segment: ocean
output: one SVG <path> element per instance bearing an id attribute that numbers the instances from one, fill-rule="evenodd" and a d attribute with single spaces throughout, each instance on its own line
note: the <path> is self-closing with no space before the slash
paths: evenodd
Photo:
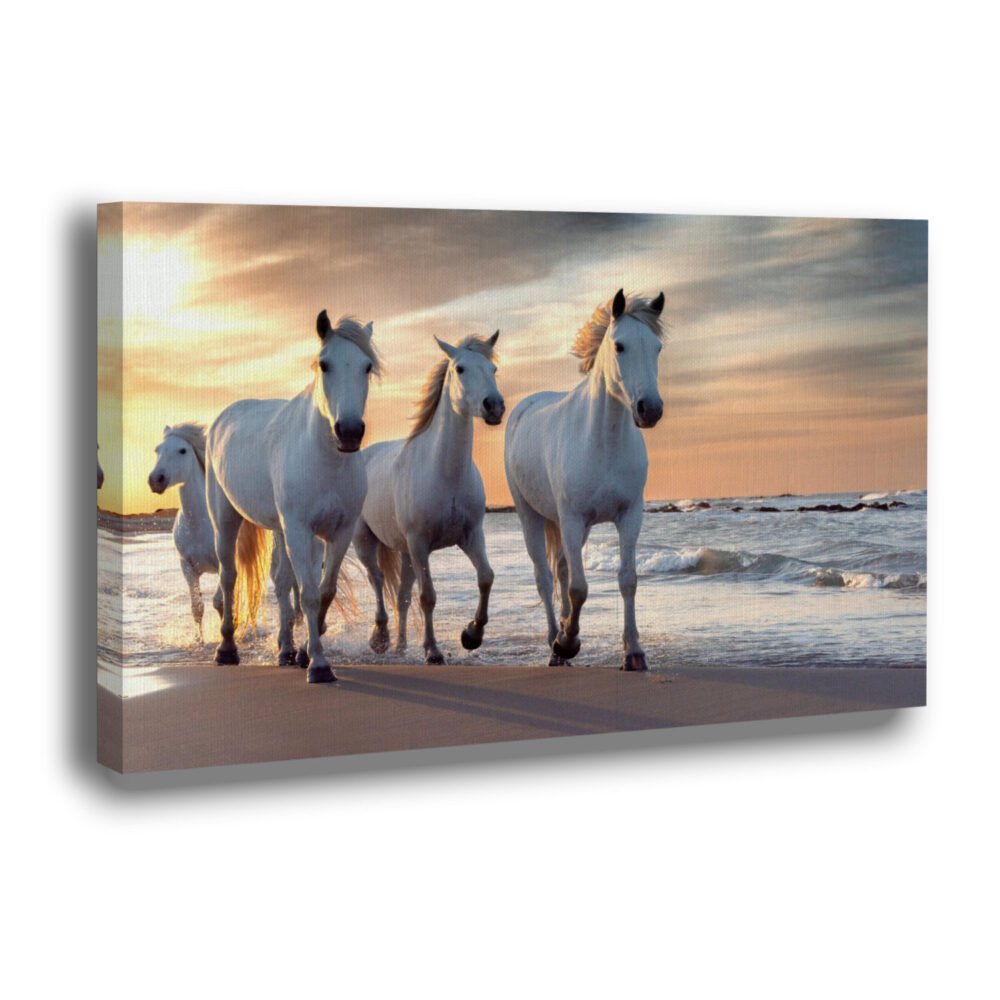
<path id="1" fill-rule="evenodd" d="M 648 501 L 638 548 L 637 620 L 650 669 L 668 671 L 673 667 L 924 667 L 926 660 L 926 490 L 885 493 Z M 158 666 L 209 663 L 218 639 L 218 619 L 210 604 L 217 577 L 202 577 L 206 608 L 203 642 L 196 636 L 187 590 L 169 532 L 120 533 L 100 528 L 98 534 L 98 567 L 122 566 L 124 593 L 119 600 L 113 572 L 101 576 L 98 592 L 99 640 L 123 632 L 123 658 L 112 643 L 98 646 L 99 681 L 127 698 L 161 688 Z M 484 645 L 472 653 L 462 649 L 458 635 L 475 611 L 478 595 L 473 568 L 457 548 L 432 554 L 431 566 L 438 597 L 434 629 L 447 662 L 545 665 L 545 623 L 516 515 L 500 511 L 486 515 L 487 548 L 496 575 Z M 584 555 L 590 593 L 581 618 L 582 647 L 574 666 L 616 668 L 621 660 L 622 603 L 617 585 L 617 536 L 611 524 L 593 529 Z M 369 588 L 359 571 L 355 586 L 362 618 L 358 623 L 344 623 L 331 611 L 326 641 L 332 663 L 374 659 L 367 642 L 374 610 Z M 258 635 L 239 644 L 245 662 L 273 662 L 277 607 L 271 594 L 267 615 Z M 411 612 L 408 651 L 386 654 L 385 661 L 422 662 L 422 622 Z"/>

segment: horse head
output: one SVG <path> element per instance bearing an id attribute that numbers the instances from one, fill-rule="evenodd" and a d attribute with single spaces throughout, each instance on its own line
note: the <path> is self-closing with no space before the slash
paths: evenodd
<path id="1" fill-rule="evenodd" d="M 164 429 L 164 438 L 154 449 L 158 457 L 157 462 L 148 477 L 148 483 L 152 493 L 161 494 L 171 486 L 179 486 L 194 481 L 203 461 L 204 449 L 204 428 L 199 425 L 180 425 L 173 427 L 168 425 Z"/>
<path id="2" fill-rule="evenodd" d="M 339 451 L 347 453 L 359 451 L 365 431 L 364 415 L 371 375 L 379 372 L 379 362 L 372 343 L 372 322 L 363 326 L 349 317 L 340 318 L 336 327 L 332 326 L 325 310 L 317 317 L 317 333 L 322 343 L 316 361 L 315 402 L 328 421 Z"/>
<path id="3" fill-rule="evenodd" d="M 652 301 L 640 300 L 627 305 L 624 292 L 620 289 L 614 298 L 611 309 L 611 323 L 601 348 L 601 365 L 609 391 L 629 408 L 636 426 L 642 429 L 653 428 L 663 416 L 664 404 L 658 388 L 658 362 L 662 347 L 658 323 L 664 304 L 663 291 Z"/>
<path id="4" fill-rule="evenodd" d="M 491 337 L 484 339 L 469 337 L 456 347 L 435 337 L 437 344 L 449 359 L 445 388 L 448 393 L 451 407 L 458 415 L 481 418 L 489 425 L 500 424 L 505 411 L 505 402 L 496 385 L 497 366 L 494 362 L 493 350 L 500 334 L 498 329 Z"/>

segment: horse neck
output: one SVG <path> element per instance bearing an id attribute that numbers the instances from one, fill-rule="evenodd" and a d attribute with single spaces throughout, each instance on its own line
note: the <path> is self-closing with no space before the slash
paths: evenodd
<path id="1" fill-rule="evenodd" d="M 472 451 L 474 430 L 472 417 L 460 415 L 452 408 L 447 383 L 443 388 L 434 416 L 427 431 L 432 461 L 443 479 L 452 480 L 461 478 L 472 462 Z"/>
<path id="2" fill-rule="evenodd" d="M 330 427 L 330 423 L 320 404 L 314 388 L 310 395 L 310 406 L 307 413 L 306 420 L 307 436 L 318 454 L 318 458 L 325 464 L 341 462 L 346 456 L 338 449 Z"/>
<path id="3" fill-rule="evenodd" d="M 180 506 L 187 519 L 193 524 L 208 519 L 205 474 L 199 462 L 192 461 L 193 470 L 185 482 L 178 487 Z"/>
<path id="4" fill-rule="evenodd" d="M 608 391 L 602 362 L 599 358 L 587 377 L 580 385 L 579 390 L 585 401 L 588 438 L 593 445 L 603 445 L 617 451 L 636 435 L 641 435 L 634 423 L 630 409 Z"/>

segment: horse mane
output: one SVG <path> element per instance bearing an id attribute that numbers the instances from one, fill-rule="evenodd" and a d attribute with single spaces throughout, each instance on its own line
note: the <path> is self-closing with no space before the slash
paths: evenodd
<path id="1" fill-rule="evenodd" d="M 169 436 L 178 436 L 190 445 L 203 471 L 205 471 L 205 465 L 207 430 L 205 425 L 197 422 L 188 422 L 167 427 L 164 432 L 164 439 Z"/>
<path id="2" fill-rule="evenodd" d="M 429 426 L 437 409 L 443 390 L 450 359 L 444 356 L 432 369 L 422 387 L 414 415 L 410 418 L 414 424 L 407 439 L 412 439 L 426 430 Z M 466 349 L 478 353 L 492 361 L 496 360 L 495 350 L 489 339 L 470 335 L 456 345 L 458 350 Z"/>
<path id="3" fill-rule="evenodd" d="M 587 374 L 592 369 L 599 349 L 612 320 L 612 298 L 596 307 L 589 321 L 584 324 L 577 333 L 570 353 L 581 359 L 580 371 Z M 630 316 L 642 323 L 662 341 L 664 332 L 661 315 L 652 309 L 652 299 L 635 295 L 627 297 L 624 315 Z"/>
<path id="4" fill-rule="evenodd" d="M 324 339 L 334 336 L 339 336 L 358 347 L 372 364 L 372 373 L 378 378 L 382 373 L 382 362 L 373 342 L 369 329 L 354 317 L 349 315 L 342 315 L 331 328 Z M 318 360 L 314 359 L 312 365 L 314 372 L 318 366 Z"/>

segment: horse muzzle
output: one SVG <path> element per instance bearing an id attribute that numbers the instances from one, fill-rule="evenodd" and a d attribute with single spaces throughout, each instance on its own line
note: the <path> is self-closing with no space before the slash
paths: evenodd
<path id="1" fill-rule="evenodd" d="M 362 420 L 337 420 L 333 428 L 338 450 L 344 453 L 351 453 L 356 452 L 360 449 L 366 426 Z"/>
<path id="2" fill-rule="evenodd" d="M 167 476 L 163 473 L 151 473 L 148 479 L 149 487 L 154 494 L 162 494 L 168 488 Z"/>
<path id="3" fill-rule="evenodd" d="M 482 404 L 482 410 L 484 422 L 492 426 L 500 425 L 505 412 L 505 403 L 502 397 L 498 395 L 485 397 Z"/>
<path id="4" fill-rule="evenodd" d="M 648 400 L 644 398 L 640 398 L 633 407 L 633 418 L 636 426 L 642 429 L 649 429 L 655 427 L 663 415 L 664 408 L 662 400 Z"/>

